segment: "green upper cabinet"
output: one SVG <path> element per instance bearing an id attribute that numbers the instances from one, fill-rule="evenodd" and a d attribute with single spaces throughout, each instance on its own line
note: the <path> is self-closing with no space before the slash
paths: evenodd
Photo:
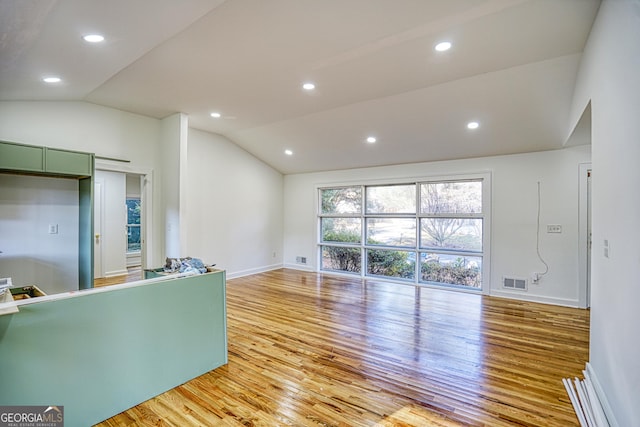
<path id="1" fill-rule="evenodd" d="M 20 144 L 9 142 L 0 141 L 0 170 L 8 172 L 21 172 L 46 174 L 79 177 L 89 177 L 93 175 L 94 165 L 94 155 L 89 153 Z"/>
<path id="2" fill-rule="evenodd" d="M 86 153 L 63 150 L 47 148 L 45 152 L 45 171 L 52 173 L 67 174 L 81 176 L 91 176 L 93 168 L 93 158 L 90 154 Z"/>
<path id="3" fill-rule="evenodd" d="M 0 173 L 22 174 L 48 176 L 53 179 L 62 178 L 78 179 L 78 223 L 79 246 L 78 269 L 78 289 L 93 288 L 94 272 L 94 213 L 93 209 L 94 177 L 94 165 L 95 157 L 93 153 L 88 153 L 0 141 Z"/>
<path id="4" fill-rule="evenodd" d="M 44 172 L 44 147 L 40 147 L 3 142 L 0 141 L 0 169 L 7 170 L 34 172 Z"/>

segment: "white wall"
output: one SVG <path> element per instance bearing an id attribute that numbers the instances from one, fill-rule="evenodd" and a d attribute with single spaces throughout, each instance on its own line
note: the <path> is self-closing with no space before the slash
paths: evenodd
<path id="1" fill-rule="evenodd" d="M 11 277 L 14 286 L 36 285 L 48 294 L 78 290 L 78 242 L 79 216 L 78 181 L 74 179 L 66 179 L 0 174 L 0 252 L 0 277 Z M 57 226 L 57 233 L 49 234 L 49 225 Z"/>
<path id="2" fill-rule="evenodd" d="M 22 143 L 90 152 L 99 156 L 130 160 L 132 165 L 142 168 L 154 169 L 158 155 L 158 144 L 160 132 L 160 120 L 83 102 L 12 102 L 0 102 L 0 139 Z"/>
<path id="3" fill-rule="evenodd" d="M 0 102 L 0 140 L 89 152 L 93 152 L 98 156 L 128 160 L 130 163 L 112 162 L 115 166 L 133 170 L 156 171 L 154 175 L 153 196 L 154 201 L 153 212 L 154 218 L 163 218 L 163 212 L 161 203 L 162 187 L 159 161 L 160 157 L 161 121 L 156 119 L 82 102 Z M 153 238 L 149 249 L 153 265 L 162 265 L 164 257 L 163 238 Z M 164 235 L 164 222 L 157 220 L 154 224 L 153 237 Z"/>
<path id="4" fill-rule="evenodd" d="M 282 262 L 283 211 L 283 178 L 281 174 L 240 148 L 224 137 L 189 128 L 188 151 L 187 200 L 186 215 L 188 227 L 186 238 L 187 255 L 200 258 L 206 263 L 216 263 L 219 268 L 226 269 L 229 278 L 280 267 Z"/>
<path id="5" fill-rule="evenodd" d="M 297 256 L 307 257 L 309 269 L 317 269 L 316 230 L 316 185 L 362 183 L 377 181 L 420 178 L 490 172 L 492 179 L 492 225 L 490 294 L 578 307 L 579 295 L 578 270 L 578 236 L 579 164 L 590 161 L 590 146 L 581 146 L 555 151 L 475 159 L 415 164 L 285 176 L 284 239 L 284 265 L 293 268 L 302 268 L 294 262 Z M 549 273 L 536 285 L 530 285 L 527 292 L 502 290 L 501 278 L 505 275 L 528 278 L 531 273 L 545 270 L 536 255 L 537 181 L 541 182 L 541 221 L 543 229 L 540 238 L 541 253 L 550 266 Z M 560 234 L 546 234 L 546 224 L 561 224 L 564 231 Z"/>
<path id="6" fill-rule="evenodd" d="M 103 209 L 101 237 L 102 257 L 102 266 L 105 277 L 110 277 L 127 274 L 126 249 L 127 242 L 126 235 L 126 206 L 125 201 L 126 193 L 126 176 L 124 173 L 107 171 L 96 171 L 95 179 L 101 183 L 103 200 L 101 205 Z"/>
<path id="7" fill-rule="evenodd" d="M 126 175 L 126 198 L 140 198 L 142 194 L 141 191 L 141 183 L 139 175 Z"/>
<path id="8" fill-rule="evenodd" d="M 177 113 L 162 120 L 162 134 L 160 148 L 161 185 L 163 189 L 160 200 L 160 204 L 163 208 L 162 222 L 164 226 L 164 252 L 167 257 L 184 257 L 181 241 L 182 224 L 185 220 L 181 217 L 184 206 L 180 205 L 183 196 L 182 167 L 183 150 L 187 142 L 186 136 L 188 119 L 184 114 Z"/>
<path id="9" fill-rule="evenodd" d="M 609 403 L 619 426 L 638 425 L 640 418 L 640 336 L 638 332 L 640 313 L 638 298 L 640 294 L 640 192 L 638 188 L 640 181 L 640 131 L 637 124 L 640 113 L 640 0 L 604 0 L 601 6 L 585 49 L 575 93 L 573 119 L 580 117 L 583 107 L 591 100 L 593 159 L 593 236 L 590 362 Z M 604 256 L 604 240 L 609 241 L 610 249 L 609 257 Z"/>
<path id="10" fill-rule="evenodd" d="M 160 120 L 82 102 L 0 102 L 0 140 L 93 152 L 98 156 L 130 160 L 126 163 L 97 160 L 101 164 L 128 172 L 150 172 L 153 177 L 153 232 L 146 241 L 152 241 L 149 268 L 163 265 L 165 256 L 197 256 L 226 269 L 230 277 L 282 266 L 282 222 L 283 176 L 223 137 L 188 128 L 188 117 L 182 113 Z"/>

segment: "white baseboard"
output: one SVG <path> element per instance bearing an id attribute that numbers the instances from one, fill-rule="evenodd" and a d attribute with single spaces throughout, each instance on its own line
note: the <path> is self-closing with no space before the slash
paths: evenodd
<path id="1" fill-rule="evenodd" d="M 592 366 L 587 361 L 585 370 L 583 370 L 584 379 L 574 378 L 565 378 L 562 380 L 575 412 L 581 427 L 619 427 L 615 416 L 602 387 Z"/>
<path id="2" fill-rule="evenodd" d="M 240 271 L 232 272 L 227 271 L 226 278 L 229 279 L 237 278 L 261 273 L 278 269 L 283 268 L 283 264 L 274 264 L 272 265 L 259 267 Z"/>
<path id="3" fill-rule="evenodd" d="M 128 270 L 124 269 L 125 270 L 117 270 L 113 271 L 105 272 L 104 277 L 107 278 L 124 275 L 128 274 Z"/>
<path id="4" fill-rule="evenodd" d="M 579 301 L 576 299 L 565 299 L 532 295 L 524 292 L 500 291 L 502 290 L 490 289 L 490 296 L 519 300 L 524 301 L 541 303 L 576 308 L 580 308 Z"/>
<path id="5" fill-rule="evenodd" d="M 307 272 L 315 272 L 315 268 L 311 267 L 312 266 L 302 264 L 294 263 L 288 263 L 283 265 L 283 268 L 298 270 L 304 271 Z"/>
<path id="6" fill-rule="evenodd" d="M 603 389 L 598 379 L 595 371 L 592 365 L 587 361 L 585 373 L 585 377 L 589 378 L 597 395 L 599 401 L 609 424 L 612 427 L 619 427 L 613 411 L 611 406 Z"/>

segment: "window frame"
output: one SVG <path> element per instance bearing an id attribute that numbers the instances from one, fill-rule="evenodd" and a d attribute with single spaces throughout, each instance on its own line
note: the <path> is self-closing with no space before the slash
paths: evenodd
<path id="1" fill-rule="evenodd" d="M 477 293 L 488 294 L 491 286 L 490 268 L 491 262 L 491 172 L 480 172 L 461 175 L 438 175 L 416 178 L 364 181 L 340 184 L 331 183 L 325 184 L 316 184 L 316 222 L 317 272 L 351 276 L 358 276 L 362 278 L 405 283 L 428 287 L 446 288 Z M 421 200 L 421 184 L 432 183 L 457 182 L 478 180 L 481 184 L 481 213 L 422 213 Z M 421 222 L 423 218 L 451 218 L 478 219 L 482 221 L 481 233 L 482 251 L 423 247 L 421 240 Z M 459 255 L 463 257 L 479 257 L 481 261 L 480 271 L 481 287 L 475 288 L 465 285 L 455 285 L 431 282 L 421 280 L 422 273 L 421 266 L 422 254 L 440 253 L 447 255 Z M 380 186 L 396 186 L 398 185 L 415 185 L 415 213 L 367 213 L 367 187 Z M 415 246 L 393 246 L 368 243 L 367 219 L 404 218 L 411 218 L 416 220 L 415 235 Z M 392 250 L 414 252 L 415 272 L 413 280 L 389 276 L 369 275 L 368 256 L 369 250 Z M 322 190 L 348 187 L 361 187 L 361 212 L 356 214 L 321 214 Z M 361 229 L 360 243 L 334 242 L 322 242 L 322 219 L 327 217 L 340 218 L 344 217 L 361 219 L 360 229 Z M 360 250 L 360 269 L 358 273 L 323 268 L 322 260 L 323 248 L 328 246 L 347 247 Z"/>
<path id="2" fill-rule="evenodd" d="M 127 243 L 126 254 L 130 255 L 133 254 L 140 254 L 142 247 L 142 198 L 139 196 L 125 196 L 125 204 L 127 211 L 126 215 L 127 219 L 126 224 L 126 233 Z M 129 223 L 129 207 L 128 203 L 130 200 L 134 200 L 138 202 L 138 203 L 141 208 L 139 224 L 133 224 Z M 136 226 L 139 230 L 140 242 L 140 249 L 136 250 L 129 250 L 129 229 Z"/>

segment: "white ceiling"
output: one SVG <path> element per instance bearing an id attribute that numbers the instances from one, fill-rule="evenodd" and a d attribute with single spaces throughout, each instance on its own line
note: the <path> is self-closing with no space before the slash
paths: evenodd
<path id="1" fill-rule="evenodd" d="M 107 0 L 0 0 L 0 100 L 80 100 L 159 118 L 178 112 L 187 113 L 191 127 L 223 135 L 283 173 L 292 173 L 507 154 L 562 148 L 573 129 L 569 129 L 569 110 L 581 54 L 601 0 Z M 105 43 L 89 46 L 80 36 L 96 32 L 106 35 Z M 60 75 L 63 83 L 45 86 L 39 79 L 48 74 Z M 453 43 L 452 49 L 441 54 L 432 47 L 445 38 Z M 305 81 L 314 81 L 317 90 L 307 93 L 300 88 Z M 465 127 L 470 119 L 481 123 L 474 132 Z M 378 137 L 375 144 L 364 143 L 369 134 Z M 223 117 L 214 120 L 208 113 L 219 110 Z M 286 148 L 295 152 L 292 156 L 283 155 Z"/>

